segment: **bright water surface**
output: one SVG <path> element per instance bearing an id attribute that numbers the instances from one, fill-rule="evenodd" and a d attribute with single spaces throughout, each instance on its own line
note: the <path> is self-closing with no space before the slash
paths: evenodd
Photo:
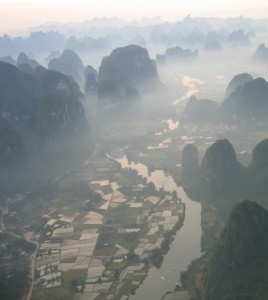
<path id="1" fill-rule="evenodd" d="M 120 163 L 123 168 L 129 168 L 137 170 L 139 175 L 141 175 L 146 178 L 148 182 L 153 182 L 157 189 L 163 188 L 165 191 L 170 192 L 176 191 L 178 196 L 186 206 L 185 219 L 183 225 L 176 235 L 172 245 L 168 253 L 165 255 L 164 260 L 160 269 L 152 268 L 149 271 L 148 275 L 140 287 L 136 292 L 136 294 L 130 297 L 131 300 L 160 300 L 165 293 L 169 291 L 173 291 L 176 285 L 180 280 L 180 273 L 186 270 L 191 261 L 201 256 L 200 242 L 201 238 L 201 207 L 200 203 L 192 201 L 185 193 L 182 187 L 178 187 L 174 180 L 171 176 L 166 174 L 161 170 L 157 170 L 149 174 L 146 166 L 140 163 L 129 163 L 129 162 L 125 155 L 124 157 L 116 160 Z"/>

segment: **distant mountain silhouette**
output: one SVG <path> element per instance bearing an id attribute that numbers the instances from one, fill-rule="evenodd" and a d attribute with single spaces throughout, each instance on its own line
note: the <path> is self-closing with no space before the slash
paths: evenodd
<path id="1" fill-rule="evenodd" d="M 204 51 L 207 52 L 218 52 L 222 51 L 222 46 L 219 41 L 215 40 L 210 41 L 206 42 L 205 46 L 204 47 Z"/>
<path id="2" fill-rule="evenodd" d="M 198 58 L 198 50 L 192 51 L 188 49 L 184 49 L 178 46 L 175 47 L 166 49 L 165 54 L 163 55 L 159 55 L 159 53 L 156 57 L 157 61 L 158 64 L 168 63 L 172 64 L 173 63 L 186 62 L 190 61 L 195 60 Z"/>
<path id="3" fill-rule="evenodd" d="M 115 49 L 108 57 L 103 58 L 99 71 L 98 78 L 99 82 L 106 80 L 111 80 L 115 82 L 120 88 L 125 87 L 135 87 L 139 88 L 140 86 L 149 85 L 155 85 L 159 84 L 159 80 L 157 74 L 156 66 L 150 58 L 146 49 L 136 45 L 131 45 L 124 47 Z"/>
<path id="4" fill-rule="evenodd" d="M 236 30 L 230 33 L 227 39 L 227 42 L 233 47 L 242 47 L 250 45 L 250 41 L 248 36 L 249 35 L 245 34 L 244 30 L 240 29 L 238 30 Z"/>
<path id="5" fill-rule="evenodd" d="M 252 57 L 252 61 L 254 62 L 263 63 L 268 63 L 268 48 L 264 45 L 266 44 L 261 44 L 256 50 Z"/>
<path id="6" fill-rule="evenodd" d="M 196 96 L 192 96 L 189 100 L 184 109 L 182 117 L 184 121 L 196 123 L 209 123 L 218 122 L 219 118 L 219 105 L 217 102 L 207 99 L 197 100 Z"/>
<path id="7" fill-rule="evenodd" d="M 251 81 L 254 79 L 250 74 L 246 73 L 242 73 L 235 76 L 234 77 L 229 83 L 226 90 L 225 94 L 225 98 L 229 97 L 236 89 L 243 86 L 246 82 Z"/>
<path id="8" fill-rule="evenodd" d="M 87 66 L 84 72 L 85 82 L 85 94 L 89 94 L 93 92 L 93 93 L 96 92 L 97 88 L 97 77 L 98 75 L 96 70 L 91 66 Z"/>
<path id="9" fill-rule="evenodd" d="M 81 59 L 80 58 L 74 51 L 70 50 L 64 50 L 62 54 L 58 58 L 54 58 L 49 61 L 48 66 L 49 69 L 57 71 L 73 77 L 73 78 L 77 83 L 81 83 L 83 82 L 83 78 L 84 70 L 85 68 Z"/>
<path id="10" fill-rule="evenodd" d="M 17 64 L 16 62 L 17 67 L 18 67 L 23 64 L 24 65 L 26 64 L 30 66 L 33 70 L 40 65 L 36 60 L 28 58 L 28 57 L 25 53 L 21 52 L 23 53 L 20 53 L 17 59 Z"/>
<path id="11" fill-rule="evenodd" d="M 222 107 L 223 112 L 226 117 L 232 120 L 239 120 L 261 122 L 267 122 L 268 104 L 268 84 L 266 80 L 262 78 L 258 78 L 246 82 L 241 86 L 240 84 L 234 92 L 229 95 L 223 102 Z M 250 78 L 247 74 L 247 78 L 250 79 Z"/>

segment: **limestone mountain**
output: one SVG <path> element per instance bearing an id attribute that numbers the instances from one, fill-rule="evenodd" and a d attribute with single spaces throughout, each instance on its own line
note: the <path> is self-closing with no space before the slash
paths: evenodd
<path id="1" fill-rule="evenodd" d="M 235 47 L 242 47 L 249 46 L 250 44 L 249 35 L 244 32 L 244 30 L 240 29 L 238 30 L 236 30 L 230 33 L 227 38 L 227 42 L 231 45 L 231 47 L 237 48 Z"/>
<path id="2" fill-rule="evenodd" d="M 38 114 L 37 116 L 38 126 L 41 136 L 46 139 L 55 135 L 78 134 L 84 131 L 88 127 L 83 106 L 79 100 L 83 96 L 78 86 L 75 81 L 61 73 L 40 67 L 36 69 L 35 75 L 40 89 L 44 91 L 39 100 Z"/>
<path id="3" fill-rule="evenodd" d="M 265 139 L 255 146 L 252 153 L 252 161 L 250 167 L 256 170 L 261 170 L 268 171 L 268 139 Z"/>
<path id="4" fill-rule="evenodd" d="M 81 59 L 80 58 L 74 51 L 70 50 L 66 49 L 68 50 L 64 50 L 60 57 L 56 57 L 58 58 L 53 58 L 49 61 L 48 66 L 49 69 L 57 71 L 73 77 L 73 78 L 76 82 L 81 83 L 83 82 L 83 76 L 85 67 L 84 66 Z"/>
<path id="5" fill-rule="evenodd" d="M 223 115 L 231 120 L 245 121 L 260 122 L 267 122 L 268 104 L 268 82 L 262 78 L 258 78 L 253 80 L 245 82 L 245 83 L 234 91 L 229 97 L 225 99 L 222 105 Z"/>
<path id="6" fill-rule="evenodd" d="M 85 84 L 85 94 L 88 94 L 95 93 L 97 89 L 97 72 L 91 65 L 87 66 L 84 72 Z"/>
<path id="7" fill-rule="evenodd" d="M 40 89 L 44 91 L 44 93 L 49 93 L 51 92 L 59 94 L 64 97 L 75 99 L 80 99 L 84 96 L 83 95 L 80 90 L 79 85 L 74 81 L 72 77 L 69 77 L 62 73 L 57 71 L 52 70 L 48 70 L 42 67 L 38 67 L 35 71 L 34 76 L 38 84 Z"/>
<path id="8" fill-rule="evenodd" d="M 255 202 L 247 200 L 236 205 L 231 212 L 226 226 L 222 233 L 221 237 L 209 262 L 209 266 L 204 285 L 204 298 L 208 300 L 236 299 L 251 300 L 263 300 L 267 299 L 268 291 L 268 234 L 268 211 Z"/>
<path id="9" fill-rule="evenodd" d="M 38 88 L 36 80 L 31 76 L 21 71 L 14 66 L 7 63 L 0 62 L 0 111 L 2 115 L 6 117 L 7 120 L 22 133 L 25 131 L 29 131 L 31 132 L 34 127 L 36 120 L 36 115 L 35 113 L 38 109 L 38 101 L 36 100 L 36 96 Z"/>
<path id="10" fill-rule="evenodd" d="M 139 88 L 148 85 L 153 89 L 153 85 L 157 85 L 160 83 L 157 74 L 156 66 L 154 62 L 150 59 L 148 52 L 146 49 L 136 45 L 129 45 L 129 46 L 118 48 L 112 51 L 110 56 L 103 58 L 100 68 L 99 67 L 98 81 L 101 82 L 105 80 L 111 80 L 115 82 L 120 88 L 133 87 Z"/>
<path id="11" fill-rule="evenodd" d="M 268 150 L 268 139 L 265 139 L 256 145 L 252 152 L 252 160 L 249 166 L 248 171 L 249 180 L 248 181 L 248 188 L 250 192 L 249 196 L 253 199 L 257 199 L 261 203 L 265 205 L 267 202 L 267 198 L 268 188 L 267 184 L 268 180 L 268 160 L 267 156 Z"/>
<path id="12" fill-rule="evenodd" d="M 183 148 L 182 155 L 182 163 L 181 167 L 182 179 L 185 181 L 194 181 L 199 180 L 200 171 L 199 164 L 198 151 L 197 147 L 192 144 L 188 144 Z"/>
<path id="13" fill-rule="evenodd" d="M 22 140 L 20 136 L 14 127 L 10 124 L 6 118 L 2 117 L 0 117 L 0 165 L 8 165 L 18 163 L 22 159 L 23 153 L 23 144 Z"/>
<path id="14" fill-rule="evenodd" d="M 18 57 L 17 60 L 17 64 L 16 62 L 17 67 L 18 67 L 23 64 L 27 64 L 28 65 L 33 69 L 34 69 L 38 66 L 40 65 L 36 60 L 32 59 L 31 59 L 23 52 L 21 52 Z"/>
<path id="15" fill-rule="evenodd" d="M 77 84 L 65 75 L 55 71 L 48 70 L 40 66 L 35 69 L 33 75 L 29 75 L 21 71 L 12 65 L 5 63 L 0 63 L 0 112 L 19 133 L 23 137 L 37 137 L 41 134 L 43 138 L 49 139 L 63 134 L 78 134 L 84 130 L 87 126 L 87 122 L 85 116 L 83 107 L 79 100 L 82 95 Z"/>
<path id="16" fill-rule="evenodd" d="M 219 120 L 219 105 L 217 102 L 207 99 L 203 99 L 199 100 L 194 96 L 192 96 L 189 100 L 183 112 L 183 113 L 182 117 L 184 121 L 196 123 L 212 123 Z"/>
<path id="17" fill-rule="evenodd" d="M 128 115 L 136 118 L 140 113 L 142 108 L 141 101 L 141 94 L 149 90 L 151 91 L 162 86 L 158 78 L 157 73 L 156 65 L 150 58 L 147 50 L 146 49 L 136 45 L 131 45 L 124 47 L 115 49 L 109 56 L 103 58 L 98 74 L 97 86 L 98 106 L 99 112 L 102 110 L 111 115 L 118 112 L 122 115 L 122 111 L 131 113 Z"/>
<path id="18" fill-rule="evenodd" d="M 229 83 L 226 90 L 225 94 L 225 98 L 228 98 L 236 89 L 240 87 L 241 88 L 245 83 L 253 80 L 254 79 L 250 74 L 246 73 L 241 73 L 243 74 L 239 74 L 233 77 L 231 81 Z"/>
<path id="19" fill-rule="evenodd" d="M 169 63 L 176 62 L 183 62 L 187 61 L 196 60 L 198 57 L 198 50 L 192 51 L 189 49 L 184 49 L 178 46 L 175 47 L 171 48 L 168 48 L 165 52 L 165 56 L 166 62 L 171 62 Z"/>
<path id="20" fill-rule="evenodd" d="M 205 186 L 212 197 L 221 195 L 222 196 L 232 194 L 239 187 L 239 183 L 237 179 L 241 176 L 243 168 L 239 161 L 237 159 L 235 151 L 231 143 L 226 139 L 217 141 L 208 148 L 203 158 L 201 165 L 201 176 Z"/>
<path id="21" fill-rule="evenodd" d="M 110 80 L 103 80 L 99 85 L 97 93 L 98 99 L 98 115 L 107 118 L 114 118 L 118 119 L 119 118 L 126 117 L 125 113 L 129 113 L 127 117 L 135 118 L 140 115 L 141 109 L 141 98 L 136 88 L 130 87 L 126 87 L 122 92 L 114 81 Z"/>
<path id="22" fill-rule="evenodd" d="M 256 50 L 252 57 L 252 61 L 254 62 L 261 63 L 268 63 L 268 48 L 264 45 L 266 44 L 261 44 Z"/>
<path id="23" fill-rule="evenodd" d="M 34 70 L 29 64 L 23 63 L 24 64 L 20 64 L 18 67 L 18 69 L 25 73 L 25 74 L 32 75 L 33 75 L 34 71 Z"/>

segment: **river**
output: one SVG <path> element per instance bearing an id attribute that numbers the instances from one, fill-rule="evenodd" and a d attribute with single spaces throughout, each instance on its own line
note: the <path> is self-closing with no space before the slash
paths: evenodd
<path id="1" fill-rule="evenodd" d="M 182 187 L 178 187 L 174 180 L 171 176 L 166 174 L 161 170 L 157 170 L 149 174 L 146 166 L 140 163 L 129 163 L 128 159 L 125 156 L 117 160 L 123 168 L 129 168 L 137 170 L 138 174 L 146 178 L 148 182 L 154 183 L 157 189 L 163 188 L 165 191 L 170 192 L 176 191 L 178 196 L 186 206 L 185 219 L 183 225 L 176 235 L 169 252 L 165 255 L 164 260 L 160 269 L 155 268 L 151 268 L 146 278 L 142 284 L 137 290 L 135 295 L 129 297 L 130 300 L 139 300 L 143 299 L 150 300 L 160 300 L 165 293 L 169 291 L 173 291 L 176 285 L 180 280 L 180 273 L 186 270 L 189 264 L 196 258 L 200 257 L 201 253 L 200 243 L 201 237 L 201 207 L 200 203 L 192 201 L 185 193 Z"/>

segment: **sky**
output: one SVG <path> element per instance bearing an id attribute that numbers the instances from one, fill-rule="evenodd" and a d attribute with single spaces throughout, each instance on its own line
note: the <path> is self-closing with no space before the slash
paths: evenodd
<path id="1" fill-rule="evenodd" d="M 177 21 L 190 14 L 193 17 L 208 17 L 212 16 L 221 17 L 236 17 L 242 15 L 246 17 L 257 18 L 268 18 L 268 0 L 260 0 L 249 1 L 241 0 L 180 0 L 48 0 L 44 1 L 40 0 L 0 0 L 0 35 L 5 33 L 12 34 L 20 33 L 24 31 L 28 28 L 50 22 L 65 23 L 73 22 L 77 23 L 97 17 L 101 17 L 105 16 L 110 17 L 116 16 L 128 20 L 138 19 L 144 17 L 161 16 L 164 20 L 173 21 Z"/>

